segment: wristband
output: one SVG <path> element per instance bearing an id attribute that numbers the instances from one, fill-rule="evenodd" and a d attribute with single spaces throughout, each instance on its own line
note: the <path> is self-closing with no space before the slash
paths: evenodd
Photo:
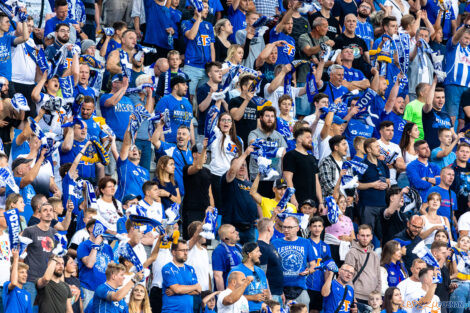
<path id="1" fill-rule="evenodd" d="M 92 249 L 99 250 L 100 249 L 100 245 L 96 244 L 92 244 L 91 247 Z"/>

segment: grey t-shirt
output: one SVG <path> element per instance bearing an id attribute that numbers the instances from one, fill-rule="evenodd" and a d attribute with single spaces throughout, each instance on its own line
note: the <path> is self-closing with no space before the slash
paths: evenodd
<path id="1" fill-rule="evenodd" d="M 283 136 L 279 132 L 275 130 L 270 134 L 268 135 L 257 128 L 249 133 L 248 139 L 248 143 L 249 143 L 258 138 L 263 139 L 267 141 L 276 142 L 279 148 L 284 147 L 282 148 L 287 148 L 287 145 Z M 271 165 L 280 175 L 272 178 L 272 182 L 273 181 L 281 177 L 282 177 L 282 158 L 275 158 L 270 161 L 272 161 Z M 250 173 L 250 177 L 252 181 L 255 179 L 258 173 L 258 166 L 257 162 L 254 157 L 250 157 L 250 162 L 249 167 Z"/>
<path id="2" fill-rule="evenodd" d="M 57 283 L 51 280 L 50 280 L 48 284 L 42 288 L 38 288 L 38 293 L 37 297 L 39 309 L 39 312 L 56 313 L 65 313 L 67 306 L 67 299 L 72 298 L 72 294 L 69 286 L 66 282 L 61 282 Z"/>
<path id="3" fill-rule="evenodd" d="M 265 47 L 265 44 L 263 36 L 265 32 L 268 29 L 265 25 L 258 30 L 258 35 L 251 39 L 250 46 L 249 54 L 247 58 L 243 60 L 242 65 L 249 68 L 254 68 L 254 64 L 256 59 Z M 246 39 L 246 30 L 244 29 L 236 32 L 236 43 L 244 46 Z"/>
<path id="4" fill-rule="evenodd" d="M 27 248 L 27 255 L 24 262 L 29 266 L 28 277 L 28 282 L 35 282 L 38 278 L 42 277 L 47 268 L 48 261 L 53 249 L 55 248 L 56 244 L 54 236 L 58 231 L 51 227 L 47 231 L 43 231 L 36 225 L 28 227 L 24 230 L 22 235 L 33 240 L 33 241 Z"/>
<path id="5" fill-rule="evenodd" d="M 321 37 L 318 39 L 313 38 L 309 33 L 305 33 L 300 36 L 297 44 L 298 46 L 298 50 L 300 51 L 300 55 L 301 59 L 310 61 L 312 57 L 320 58 L 320 53 L 318 53 L 310 57 L 309 57 L 303 52 L 303 48 L 308 46 L 312 47 L 317 46 L 329 40 L 330 39 L 326 36 Z M 306 76 L 310 69 L 308 65 L 301 65 L 297 72 L 297 82 L 306 82 Z"/>

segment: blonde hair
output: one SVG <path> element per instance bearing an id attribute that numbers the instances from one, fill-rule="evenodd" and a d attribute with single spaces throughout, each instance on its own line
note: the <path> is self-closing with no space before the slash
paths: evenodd
<path id="1" fill-rule="evenodd" d="M 7 211 L 13 208 L 13 204 L 16 204 L 20 198 L 22 198 L 23 197 L 19 194 L 14 193 L 12 194 L 11 194 L 7 197 L 5 205 L 5 211 Z"/>
<path id="2" fill-rule="evenodd" d="M 142 74 L 137 77 L 135 83 L 136 87 L 140 87 L 141 85 L 150 81 L 151 81 L 152 76 L 148 74 Z"/>
<path id="3" fill-rule="evenodd" d="M 22 262 L 18 262 L 18 271 L 22 269 L 24 269 L 28 271 L 29 270 L 29 266 L 26 264 Z"/>
<path id="4" fill-rule="evenodd" d="M 218 20 L 215 25 L 214 28 L 214 32 L 216 36 L 220 35 L 221 31 L 222 31 L 221 28 L 224 27 L 227 22 L 229 22 L 230 21 L 226 18 L 221 18 L 223 19 Z"/>
<path id="5" fill-rule="evenodd" d="M 105 273 L 107 281 L 108 280 L 110 280 L 113 275 L 123 271 L 125 272 L 126 270 L 125 266 L 122 264 L 117 264 L 113 262 L 112 262 L 108 264 Z"/>
<path id="6" fill-rule="evenodd" d="M 152 313 L 151 306 L 150 308 L 150 303 L 146 287 L 145 286 L 141 284 L 137 284 L 132 290 L 130 297 L 128 306 L 129 308 L 129 313 Z M 137 288 L 140 287 L 144 289 L 144 298 L 139 307 L 135 301 L 134 294 L 135 289 Z"/>
<path id="7" fill-rule="evenodd" d="M 232 44 L 228 49 L 227 53 L 227 57 L 226 57 L 225 61 L 230 61 L 233 57 L 236 52 L 239 48 L 242 49 L 244 48 L 241 45 L 237 44 Z"/>

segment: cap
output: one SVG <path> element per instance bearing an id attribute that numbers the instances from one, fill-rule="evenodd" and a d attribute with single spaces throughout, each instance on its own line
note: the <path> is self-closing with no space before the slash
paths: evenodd
<path id="1" fill-rule="evenodd" d="M 20 158 L 15 159 L 12 163 L 12 170 L 13 170 L 17 167 L 22 164 L 28 163 L 32 161 L 32 159 L 28 159 L 20 157 Z"/>
<path id="2" fill-rule="evenodd" d="M 282 188 L 286 188 L 288 187 L 286 182 L 284 178 L 278 178 L 280 179 L 276 179 L 273 185 L 274 188 L 278 189 Z"/>
<path id="3" fill-rule="evenodd" d="M 84 54 L 86 50 L 92 46 L 96 46 L 96 43 L 92 40 L 88 39 L 81 41 L 81 53 Z"/>
<path id="4" fill-rule="evenodd" d="M 336 124 L 341 125 L 345 123 L 346 123 L 346 121 L 342 119 L 336 115 L 335 115 L 333 119 L 333 122 L 332 123 Z"/>
<path id="5" fill-rule="evenodd" d="M 126 204 L 126 202 L 130 201 L 137 198 L 139 200 L 141 200 L 141 196 L 137 196 L 133 194 L 129 194 L 125 196 L 124 196 L 122 200 L 122 204 Z"/>
<path id="6" fill-rule="evenodd" d="M 247 255 L 257 248 L 258 246 L 259 245 L 255 242 L 247 242 L 249 243 L 245 243 L 242 249 L 242 253 L 243 255 Z"/>
<path id="7" fill-rule="evenodd" d="M 176 75 L 175 77 L 171 78 L 170 87 L 172 88 L 177 84 L 182 83 L 186 83 L 190 81 L 190 79 L 187 79 L 185 76 L 181 75 Z"/>
<path id="8" fill-rule="evenodd" d="M 311 199 L 307 199 L 303 201 L 300 206 L 301 208 L 304 205 L 308 205 L 312 207 L 317 207 L 317 204 L 315 200 Z"/>
<path id="9" fill-rule="evenodd" d="M 123 79 L 123 75 L 121 74 L 115 74 L 112 78 L 112 82 L 118 81 L 122 81 Z"/>

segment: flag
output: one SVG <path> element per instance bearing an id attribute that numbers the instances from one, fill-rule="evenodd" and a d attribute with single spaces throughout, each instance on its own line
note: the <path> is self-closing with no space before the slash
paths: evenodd
<path id="1" fill-rule="evenodd" d="M 167 217 L 167 225 L 173 225 L 179 221 L 181 217 L 180 214 L 180 205 L 176 203 L 172 203 L 172 205 L 164 211 Z"/>
<path id="2" fill-rule="evenodd" d="M 336 264 L 333 259 L 327 259 L 323 261 L 322 261 L 319 266 L 315 267 L 315 270 L 320 270 L 324 271 L 326 270 L 330 271 L 334 273 L 338 273 L 338 268 Z"/>
<path id="3" fill-rule="evenodd" d="M 93 229 L 92 233 L 95 238 L 105 233 L 108 228 L 104 225 L 107 224 L 99 217 L 97 217 Z"/>
<path id="4" fill-rule="evenodd" d="M 439 263 L 438 262 L 432 254 L 429 248 L 426 246 L 424 241 L 420 241 L 415 247 L 412 251 L 412 253 L 416 254 L 419 258 L 423 260 L 427 265 L 440 269 Z M 440 272 L 440 270 L 437 277 L 435 280 L 433 278 L 433 283 L 441 283 L 442 281 L 442 276 Z"/>
<path id="5" fill-rule="evenodd" d="M 21 191 L 20 190 L 14 179 L 14 178 L 12 174 L 9 170 L 10 169 L 6 168 L 0 167 L 0 179 L 7 184 L 9 188 L 15 193 L 19 193 Z"/>

